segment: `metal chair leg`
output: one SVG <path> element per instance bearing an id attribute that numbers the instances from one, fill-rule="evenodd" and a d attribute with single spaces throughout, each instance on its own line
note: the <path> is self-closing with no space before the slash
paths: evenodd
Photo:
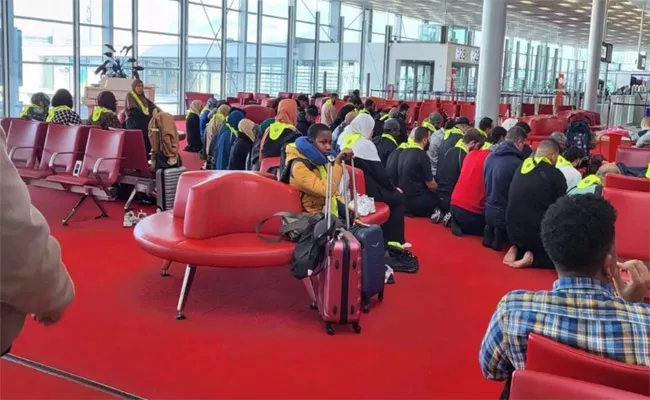
<path id="1" fill-rule="evenodd" d="M 131 192 L 127 201 L 124 206 L 124 212 L 126 212 L 130 210 L 130 206 L 134 198 L 137 193 L 137 184 L 136 184 Z"/>
<path id="2" fill-rule="evenodd" d="M 178 314 L 177 312 L 176 319 L 178 320 L 182 320 L 186 318 L 183 312 L 192 284 L 196 271 L 196 265 L 192 265 L 188 264 L 186 268 L 183 282 L 177 308 Z"/>
<path id="3" fill-rule="evenodd" d="M 62 225 L 64 226 L 68 226 L 68 222 L 76 213 L 83 204 L 88 198 L 89 196 L 85 194 L 77 201 L 77 202 L 73 207 L 64 217 L 62 221 Z"/>
<path id="4" fill-rule="evenodd" d="M 164 260 L 160 274 L 163 277 L 171 276 L 170 275 L 168 272 L 169 267 L 170 268 L 172 261 L 170 260 Z"/>
<path id="5" fill-rule="evenodd" d="M 101 213 L 99 216 L 95 217 L 95 219 L 97 219 L 107 217 L 109 216 L 107 212 L 103 206 L 96 197 L 95 197 L 91 195 L 88 197 L 90 197 L 96 206 L 100 209 Z"/>
<path id="6" fill-rule="evenodd" d="M 310 279 L 308 278 L 306 278 L 302 279 L 308 294 L 311 302 L 309 307 L 312 309 L 317 309 L 316 295 L 315 294 L 313 286 Z"/>

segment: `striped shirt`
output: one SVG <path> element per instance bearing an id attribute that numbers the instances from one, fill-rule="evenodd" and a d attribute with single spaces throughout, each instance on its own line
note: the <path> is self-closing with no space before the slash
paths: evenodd
<path id="1" fill-rule="evenodd" d="M 578 278 L 567 277 L 556 280 L 551 291 L 534 292 L 519 290 L 511 292 L 502 298 L 492 318 L 481 347 L 479 358 L 482 371 L 486 379 L 503 380 L 508 378 L 513 369 L 521 369 L 525 367 L 528 335 L 533 332 L 578 349 L 600 356 L 630 364 L 650 366 L 650 306 L 642 303 L 630 303 L 616 296 L 610 286 L 604 282 L 590 278 Z"/>

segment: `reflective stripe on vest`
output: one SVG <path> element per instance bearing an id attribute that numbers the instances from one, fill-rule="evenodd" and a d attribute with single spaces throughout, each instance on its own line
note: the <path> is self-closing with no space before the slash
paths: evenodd
<path id="1" fill-rule="evenodd" d="M 485 131 L 479 128 L 477 130 L 486 138 L 488 137 L 488 133 Z"/>
<path id="2" fill-rule="evenodd" d="M 38 107 L 34 105 L 30 104 L 29 105 L 25 105 L 21 111 L 19 117 L 22 118 L 26 117 L 28 114 L 30 109 L 36 107 Z"/>
<path id="3" fill-rule="evenodd" d="M 351 149 L 352 149 L 353 145 L 360 139 L 362 138 L 362 134 L 360 133 L 351 133 L 344 138 L 342 145 L 342 150 Z"/>
<path id="4" fill-rule="evenodd" d="M 335 196 L 332 196 L 331 203 L 331 212 L 333 216 L 337 216 L 338 218 L 338 209 L 337 200 Z M 328 180 L 326 167 L 322 165 L 318 165 L 317 168 L 321 178 L 322 179 L 326 182 Z"/>
<path id="5" fill-rule="evenodd" d="M 390 114 L 388 113 L 384 115 L 379 118 L 380 121 L 385 121 L 389 119 L 390 118 Z"/>
<path id="6" fill-rule="evenodd" d="M 576 188 L 581 189 L 585 189 L 589 187 L 597 185 L 598 186 L 602 186 L 602 180 L 596 175 L 592 174 L 587 176 L 577 183 Z"/>
<path id="7" fill-rule="evenodd" d="M 463 131 L 458 128 L 454 127 L 450 129 L 444 131 L 444 135 L 443 140 L 444 140 L 448 139 L 450 135 L 455 134 L 463 136 L 464 135 Z"/>
<path id="8" fill-rule="evenodd" d="M 407 144 L 406 148 L 413 148 L 421 150 L 424 150 L 422 145 L 419 144 L 414 142 L 412 142 Z"/>
<path id="9" fill-rule="evenodd" d="M 397 146 L 397 142 L 395 138 L 390 134 L 384 133 L 383 135 L 382 133 L 382 138 L 385 138 L 391 141 Z"/>
<path id="10" fill-rule="evenodd" d="M 268 134 L 269 139 L 274 141 L 277 140 L 285 129 L 295 129 L 292 125 L 283 123 L 278 121 L 276 121 L 269 126 L 269 136 Z"/>
<path id="11" fill-rule="evenodd" d="M 422 126 L 423 127 L 427 128 L 432 134 L 434 132 L 438 129 L 433 124 L 428 121 L 423 121 Z"/>
<path id="12" fill-rule="evenodd" d="M 149 110 L 147 106 L 146 108 L 142 101 L 137 94 L 133 91 L 131 91 L 130 94 L 136 102 L 140 108 L 144 115 L 149 115 Z"/>
<path id="13" fill-rule="evenodd" d="M 325 105 L 329 105 L 332 106 L 333 104 L 332 99 L 328 99 L 327 101 L 326 99 Z"/>
<path id="14" fill-rule="evenodd" d="M 211 117 L 210 122 L 211 122 L 216 119 L 217 119 L 223 122 L 226 118 L 226 116 L 220 113 L 216 113 Z"/>
<path id="15" fill-rule="evenodd" d="M 469 149 L 467 145 L 463 140 L 459 140 L 455 145 L 454 147 L 460 148 L 462 150 L 466 153 L 470 152 L 469 151 Z"/>
<path id="16" fill-rule="evenodd" d="M 487 150 L 491 148 L 490 147 L 494 144 L 488 141 L 486 141 L 482 147 L 481 149 L 483 150 Z"/>
<path id="17" fill-rule="evenodd" d="M 649 162 L 648 167 L 646 171 L 645 177 L 649 179 L 650 179 L 650 164 Z"/>
<path id="18" fill-rule="evenodd" d="M 536 158 L 529 157 L 522 163 L 521 172 L 522 174 L 526 174 L 532 171 L 536 166 L 538 164 L 541 162 L 545 162 L 552 165 L 550 161 L 545 157 L 534 157 Z"/>
<path id="19" fill-rule="evenodd" d="M 93 122 L 98 122 L 101 117 L 103 113 L 107 112 L 111 113 L 112 111 L 109 109 L 102 107 L 96 106 L 93 110 L 91 120 Z"/>
<path id="20" fill-rule="evenodd" d="M 362 109 L 358 111 L 358 114 L 370 114 L 368 110 L 364 109 Z"/>
<path id="21" fill-rule="evenodd" d="M 573 165 L 561 155 L 558 155 L 558 157 L 556 163 L 556 167 L 566 166 L 570 166 L 573 167 Z"/>
<path id="22" fill-rule="evenodd" d="M 46 122 L 52 122 L 56 113 L 60 111 L 70 111 L 72 110 L 69 106 L 61 105 L 63 106 L 52 107 L 49 109 L 48 114 L 46 120 Z"/>
<path id="23" fill-rule="evenodd" d="M 232 135 L 236 137 L 237 135 L 237 130 L 231 126 L 227 121 L 225 124 L 225 125 L 230 131 Z"/>

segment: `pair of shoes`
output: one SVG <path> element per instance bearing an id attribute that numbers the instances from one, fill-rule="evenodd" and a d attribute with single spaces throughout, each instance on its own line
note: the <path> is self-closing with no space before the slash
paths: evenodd
<path id="1" fill-rule="evenodd" d="M 444 216 L 442 222 L 444 226 L 448 228 L 449 226 L 450 228 L 451 224 L 452 217 L 450 212 L 447 212 Z"/>
<path id="2" fill-rule="evenodd" d="M 137 224 L 140 220 L 144 219 L 144 218 L 148 215 L 142 211 L 144 210 L 140 210 L 137 214 L 130 210 L 124 214 L 123 223 L 123 227 L 128 228 L 132 227 Z"/>
<path id="3" fill-rule="evenodd" d="M 442 222 L 443 215 L 440 209 L 435 209 L 434 213 L 432 214 L 430 218 L 432 223 L 437 224 L 438 224 L 441 222 Z"/>

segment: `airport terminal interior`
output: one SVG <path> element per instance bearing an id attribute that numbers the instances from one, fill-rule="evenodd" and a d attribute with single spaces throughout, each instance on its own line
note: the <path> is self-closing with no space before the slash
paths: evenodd
<path id="1" fill-rule="evenodd" d="M 512 237 L 486 243 L 490 199 L 487 165 L 500 147 L 520 139 L 518 163 L 546 161 L 560 169 L 561 159 L 579 174 L 560 196 L 599 185 L 591 199 L 616 211 L 616 247 L 619 261 L 640 260 L 646 271 L 650 261 L 650 72 L 645 61 L 650 50 L 650 2 L 646 0 L 0 0 L 0 123 L 11 163 L 61 249 L 61 258 L 74 284 L 74 298 L 60 320 L 49 326 L 38 313 L 15 306 L 4 285 L 18 275 L 2 272 L 2 325 L 8 324 L 5 310 L 27 315 L 24 327 L 0 362 L 0 399 L 161 399 L 258 398 L 303 399 L 650 398 L 650 277 L 641 303 L 617 305 L 633 315 L 626 326 L 620 315 L 583 313 L 570 322 L 531 317 L 535 328 L 528 339 L 519 322 L 492 319 L 501 301 L 512 290 L 541 291 L 554 289 L 556 260 L 542 268 L 536 252 L 518 250 Z M 365 257 L 370 251 L 359 238 L 361 273 L 350 273 L 349 243 L 343 233 L 330 239 L 344 243 L 341 273 L 330 257 L 322 256 L 318 267 L 296 280 L 296 258 L 302 242 L 279 237 L 280 220 L 273 214 L 286 211 L 297 213 L 329 210 L 343 219 L 347 189 L 325 194 L 327 176 L 356 189 L 354 229 L 382 226 L 384 246 L 378 263 L 372 264 Z M 421 215 L 411 211 L 402 168 L 409 149 L 427 153 L 421 187 L 442 204 L 445 155 L 457 150 L 457 170 L 445 206 L 438 205 Z M 460 232 L 456 200 L 462 180 L 473 173 L 482 222 L 479 233 Z M 306 160 L 303 169 L 321 190 L 301 188 L 292 154 L 317 148 L 322 132 L 334 132 L 321 165 Z M 389 171 L 387 159 L 363 158 L 362 143 L 374 143 L 380 154 L 385 143 L 393 142 L 399 172 L 396 182 Z M 9 198 L 2 192 L 2 270 L 11 268 Z M 381 270 L 381 300 L 373 293 L 366 311 L 366 267 Z M 399 201 L 374 198 L 374 162 Z M 446 154 L 430 155 L 436 133 L 443 147 L 459 131 Z M 332 329 L 328 323 L 327 302 L 336 302 L 342 308 Z M 266 144 L 296 133 L 276 154 L 267 153 Z M 484 154 L 476 174 L 466 167 L 475 149 Z M 340 168 L 341 154 L 351 152 L 357 165 Z M 508 361 L 507 376 L 494 376 L 494 366 Z M 241 166 L 234 166 L 237 144 L 245 143 Z M 534 304 L 517 319 L 545 308 Z M 530 252 L 537 260 L 517 269 Z M 605 164 L 612 163 L 616 171 L 605 178 Z M 577 240 L 576 247 L 593 245 L 591 239 Z M 552 164 L 543 151 L 556 148 Z M 506 337 L 506 325 L 520 336 Z M 624 353 L 607 350 L 617 342 Z M 579 319 L 599 321 L 597 329 Z"/>

